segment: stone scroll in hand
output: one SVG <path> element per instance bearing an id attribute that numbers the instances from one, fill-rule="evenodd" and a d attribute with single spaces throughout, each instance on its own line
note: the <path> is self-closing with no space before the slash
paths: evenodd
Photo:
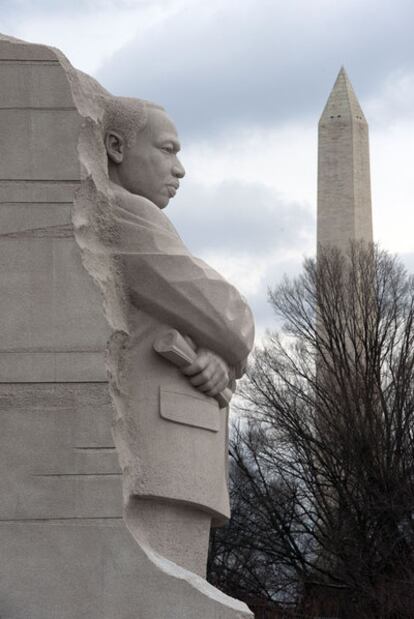
<path id="1" fill-rule="evenodd" d="M 159 336 L 155 341 L 153 345 L 154 350 L 163 357 L 171 362 L 178 367 L 184 367 L 192 363 L 196 357 L 196 353 L 190 345 L 180 333 L 176 329 L 171 329 Z M 233 393 L 228 387 L 214 397 L 217 401 L 220 408 L 224 408 L 228 406 Z"/>

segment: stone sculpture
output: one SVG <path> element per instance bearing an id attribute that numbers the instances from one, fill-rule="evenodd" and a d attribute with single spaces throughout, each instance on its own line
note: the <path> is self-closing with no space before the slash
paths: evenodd
<path id="1" fill-rule="evenodd" d="M 250 310 L 235 288 L 204 263 L 189 253 L 172 225 L 162 211 L 178 189 L 184 170 L 177 156 L 180 146 L 175 128 L 162 108 L 142 100 L 104 97 L 103 131 L 108 160 L 109 184 L 106 191 L 107 207 L 100 215 L 99 225 L 94 225 L 100 250 L 115 262 L 122 296 L 122 311 L 126 327 L 124 344 L 119 348 L 119 331 L 114 335 L 117 343 L 115 356 L 118 369 L 111 381 L 117 413 L 114 434 L 123 472 L 126 522 L 137 540 L 146 539 L 158 553 L 195 572 L 204 576 L 210 523 L 219 524 L 229 517 L 229 508 L 226 477 L 226 451 L 227 410 L 220 410 L 215 397 L 240 375 L 253 343 L 253 322 Z M 195 360 L 181 369 L 155 352 L 153 343 L 172 326 L 194 342 Z"/>
<path id="2" fill-rule="evenodd" d="M 252 617 L 246 606 L 213 588 L 203 579 L 210 523 L 220 524 L 229 517 L 225 464 L 227 423 L 226 390 L 240 374 L 254 337 L 251 312 L 234 287 L 190 254 L 162 210 L 176 191 L 184 171 L 176 158 L 178 144 L 175 128 L 161 107 L 137 100 L 114 98 L 91 78 L 75 70 L 58 50 L 0 36 L 0 128 L 8 157 L 0 160 L 0 251 L 2 255 L 0 350 L 0 460 L 2 469 L 0 515 L 0 616 L 9 619 L 80 619 L 213 619 L 239 619 Z M 172 329 L 195 362 L 179 367 L 175 363 L 183 348 L 168 351 Z M 167 144 L 154 145 L 151 141 L 167 133 Z"/>

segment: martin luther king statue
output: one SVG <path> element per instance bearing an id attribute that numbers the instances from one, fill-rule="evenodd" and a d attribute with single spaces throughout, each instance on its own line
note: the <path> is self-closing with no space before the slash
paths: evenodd
<path id="1" fill-rule="evenodd" d="M 95 215 L 91 218 L 98 249 L 95 253 L 105 261 L 110 256 L 112 279 L 117 283 L 103 295 L 115 314 L 122 315 L 122 326 L 115 329 L 107 351 L 112 395 L 116 411 L 113 432 L 122 470 L 125 520 L 134 538 L 160 555 L 197 574 L 205 576 L 210 527 L 223 525 L 230 516 L 227 476 L 228 403 L 237 379 L 241 377 L 253 344 L 254 328 L 252 313 L 238 290 L 204 262 L 190 254 L 163 210 L 175 195 L 185 171 L 178 157 L 180 146 L 175 127 L 162 107 L 137 99 L 106 96 L 103 101 L 102 135 L 108 163 L 108 184 L 104 195 L 89 196 Z M 102 287 L 104 267 L 95 256 L 95 274 L 99 272 Z"/>
<path id="2" fill-rule="evenodd" d="M 247 619 L 253 617 L 246 605 L 213 587 L 205 579 L 209 530 L 226 522 L 230 514 L 227 482 L 228 405 L 254 341 L 252 312 L 234 286 L 189 252 L 163 210 L 177 191 L 185 173 L 177 155 L 180 147 L 175 127 L 160 106 L 136 99 L 114 97 L 93 78 L 75 69 L 59 50 L 0 34 L 0 127 L 4 157 L 0 157 L 0 196 L 2 276 L 0 280 L 0 469 L 0 616 L 12 619 L 80 619 Z"/>

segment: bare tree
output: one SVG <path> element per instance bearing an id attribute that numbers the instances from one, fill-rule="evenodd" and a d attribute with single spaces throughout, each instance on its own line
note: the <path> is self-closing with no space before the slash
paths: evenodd
<path id="1" fill-rule="evenodd" d="M 294 597 L 294 592 L 289 590 L 293 579 L 289 573 L 287 578 L 283 573 L 284 569 L 291 570 L 284 560 L 280 561 L 284 554 L 281 546 L 282 541 L 275 526 L 269 526 L 269 516 L 276 502 L 281 510 L 281 500 L 278 485 L 266 482 L 267 494 L 258 474 L 254 461 L 255 450 L 253 454 L 245 446 L 245 441 L 248 431 L 234 425 L 232 430 L 230 472 L 230 494 L 232 506 L 232 517 L 226 528 L 211 531 L 209 560 L 207 572 L 210 581 L 231 595 L 243 600 L 256 612 L 262 611 L 263 618 L 274 614 L 267 615 L 264 611 L 279 608 L 278 601 Z M 239 462 L 237 454 L 243 450 L 243 459 Z"/>
<path id="2" fill-rule="evenodd" d="M 243 387 L 243 411 L 248 420 L 234 431 L 231 447 L 233 474 L 234 515 L 230 528 L 238 559 L 237 543 L 251 562 L 246 561 L 251 580 L 245 582 L 245 589 L 271 600 L 297 599 L 302 611 L 332 613 L 342 617 L 414 617 L 414 281 L 396 258 L 377 248 L 353 244 L 346 256 L 334 249 L 320 250 L 317 260 L 305 260 L 303 274 L 293 281 L 286 279 L 269 296 L 277 315 L 285 321 L 281 333 L 270 334 L 263 349 L 256 351 L 255 360 Z M 236 568 L 244 574 L 242 563 Z"/>

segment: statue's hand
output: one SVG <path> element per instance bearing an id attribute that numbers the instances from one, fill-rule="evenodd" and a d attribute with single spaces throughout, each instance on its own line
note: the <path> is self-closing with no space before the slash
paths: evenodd
<path id="1" fill-rule="evenodd" d="M 197 389 L 209 396 L 213 397 L 225 389 L 228 385 L 230 379 L 229 368 L 226 363 L 221 357 L 209 350 L 204 348 L 199 348 L 196 353 L 196 358 L 190 365 L 186 366 L 181 369 L 182 373 L 189 378 L 190 383 Z"/>

